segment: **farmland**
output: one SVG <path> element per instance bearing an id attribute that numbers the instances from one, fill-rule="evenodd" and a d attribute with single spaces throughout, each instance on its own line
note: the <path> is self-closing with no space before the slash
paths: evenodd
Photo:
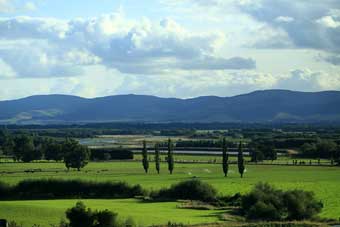
<path id="1" fill-rule="evenodd" d="M 227 130 L 168 130 L 138 129 L 131 131 L 120 131 L 118 135 L 114 130 L 81 129 L 25 129 L 25 131 L 13 129 L 3 131 L 3 154 L 0 158 L 0 181 L 13 187 L 24 180 L 33 179 L 77 180 L 105 183 L 125 182 L 131 185 L 140 185 L 147 193 L 137 194 L 147 197 L 106 197 L 99 194 L 88 196 L 77 194 L 73 196 L 55 196 L 40 197 L 33 190 L 26 195 L 35 193 L 36 197 L 1 197 L 5 200 L 0 201 L 0 216 L 28 227 L 37 224 L 44 226 L 57 225 L 62 219 L 66 219 L 65 211 L 75 205 L 79 199 L 93 210 L 108 210 L 119 213 L 119 220 L 125 220 L 131 216 L 138 225 L 145 226 L 165 224 L 169 221 L 173 223 L 194 224 L 221 222 L 227 223 L 248 221 L 243 215 L 231 213 L 229 209 L 238 209 L 239 205 L 228 207 L 215 207 L 211 210 L 205 209 L 181 208 L 184 201 L 176 199 L 161 201 L 151 199 L 151 202 L 142 200 L 163 189 L 180 182 L 198 179 L 213 186 L 217 191 L 216 199 L 240 193 L 244 195 L 251 191 L 258 182 L 265 182 L 279 189 L 286 190 L 300 189 L 314 192 L 317 201 L 322 201 L 324 206 L 318 217 L 328 219 L 339 220 L 340 206 L 340 170 L 338 166 L 339 131 L 331 129 L 308 129 L 305 133 L 303 128 L 280 130 L 264 128 L 260 129 L 252 128 L 248 129 L 234 128 Z M 65 160 L 72 144 L 90 152 L 85 164 L 78 169 L 75 165 L 67 169 Z M 222 169 L 222 138 L 225 138 L 228 155 L 228 176 L 224 177 Z M 244 144 L 244 158 L 246 167 L 244 178 L 240 178 L 238 164 L 239 145 Z M 173 145 L 173 158 L 175 165 L 173 174 L 169 174 L 167 161 L 169 144 Z M 157 175 L 154 150 L 156 143 L 160 148 L 160 174 Z M 143 169 L 142 160 L 148 160 L 148 173 Z M 143 148 L 143 141 L 145 142 L 148 153 Z M 21 144 L 29 145 L 19 150 Z M 66 139 L 71 134 L 75 134 L 70 139 Z"/>
<path id="2" fill-rule="evenodd" d="M 0 0 L 0 175 L 0 227 L 340 227 L 340 0 L 312 1 L 226 0 L 156 0 L 150 1 L 122 0 L 118 1 L 12 0 Z"/>
<path id="3" fill-rule="evenodd" d="M 188 224 L 206 223 L 210 223 L 218 221 L 220 212 L 214 210 L 208 211 L 185 209 L 176 208 L 179 203 L 173 202 L 149 203 L 143 203 L 133 199 L 117 199 L 113 200 L 82 200 L 89 208 L 102 210 L 109 209 L 118 213 L 121 218 L 128 218 L 132 216 L 138 225 L 166 224 L 169 221 Z M 6 216 L 10 219 L 14 220 L 18 223 L 25 223 L 25 226 L 31 226 L 38 223 L 42 226 L 48 226 L 51 224 L 58 224 L 64 217 L 65 210 L 75 205 L 78 200 L 41 200 L 37 201 L 12 201 L 0 202 L 0 214 Z"/>
<path id="4" fill-rule="evenodd" d="M 26 179 L 51 178 L 78 179 L 96 181 L 125 181 L 131 184 L 139 184 L 146 189 L 151 190 L 162 188 L 177 182 L 195 177 L 213 185 L 221 195 L 231 195 L 238 192 L 245 193 L 258 182 L 267 182 L 283 189 L 302 189 L 315 192 L 317 198 L 324 202 L 324 208 L 321 214 L 322 217 L 339 219 L 340 204 L 338 199 L 340 195 L 340 169 L 336 167 L 296 166 L 247 165 L 246 169 L 245 178 L 241 179 L 238 174 L 236 165 L 231 165 L 228 177 L 224 178 L 221 173 L 221 166 L 217 164 L 182 164 L 176 163 L 174 175 L 167 174 L 165 162 L 161 167 L 161 175 L 157 174 L 153 167 L 154 163 L 150 163 L 151 169 L 148 175 L 144 173 L 140 162 L 131 161 L 127 162 L 120 161 L 116 162 L 91 162 L 81 171 L 65 171 L 64 163 L 4 163 L 0 164 L 1 180 L 14 185 L 21 180 Z M 92 207 L 97 209 L 106 208 L 116 211 L 123 216 L 129 212 L 137 221 L 143 219 L 148 224 L 164 224 L 168 218 L 164 213 L 173 212 L 171 221 L 187 223 L 199 223 L 203 220 L 211 222 L 220 220 L 218 215 L 212 215 L 213 211 L 184 210 L 176 208 L 176 203 L 166 203 L 140 204 L 134 200 L 92 200 L 86 202 Z M 52 200 L 50 201 L 28 201 L 0 202 L 1 212 L 6 214 L 10 217 L 20 217 L 28 212 L 34 223 L 41 217 L 38 211 L 42 209 L 45 213 L 43 223 L 57 222 L 67 208 L 74 204 L 77 200 Z M 149 206 L 151 215 L 145 214 L 147 218 L 139 218 L 141 210 L 145 210 L 143 206 Z M 25 173 L 26 169 L 41 169 L 41 172 Z M 163 218 L 156 218 L 152 213 L 153 209 L 160 213 L 155 216 Z"/>

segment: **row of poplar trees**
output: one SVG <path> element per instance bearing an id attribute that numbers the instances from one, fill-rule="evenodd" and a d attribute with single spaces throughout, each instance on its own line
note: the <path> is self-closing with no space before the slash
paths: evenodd
<path id="1" fill-rule="evenodd" d="M 170 174 L 172 174 L 174 169 L 174 165 L 173 148 L 173 144 L 171 140 L 172 139 L 168 139 L 167 148 L 168 149 L 167 156 L 168 170 Z M 145 173 L 148 173 L 149 165 L 148 154 L 147 150 L 146 141 L 144 140 L 143 142 L 142 159 L 143 166 Z M 160 172 L 160 164 L 161 160 L 160 155 L 159 145 L 157 142 L 155 145 L 155 164 L 156 170 L 159 175 Z"/>
<path id="2" fill-rule="evenodd" d="M 229 155 L 228 155 L 226 139 L 224 138 L 223 137 L 222 144 L 222 166 L 225 177 L 227 177 L 229 168 L 229 162 L 228 164 Z M 245 163 L 243 153 L 243 149 L 242 142 L 239 143 L 238 152 L 238 157 L 237 161 L 238 165 L 238 170 L 240 174 L 241 178 L 243 178 L 243 176 L 245 169 Z"/>
<path id="3" fill-rule="evenodd" d="M 222 145 L 222 164 L 223 170 L 225 177 L 227 177 L 229 168 L 229 164 L 228 162 L 229 156 L 227 150 L 227 145 L 226 140 L 227 139 L 223 138 Z M 174 168 L 173 145 L 173 144 L 170 138 L 167 144 L 167 150 L 168 148 L 167 156 L 168 170 L 172 175 Z M 242 142 L 239 143 L 238 154 L 238 170 L 240 174 L 241 178 L 243 178 L 243 176 L 245 169 L 245 164 L 243 155 L 243 151 Z M 145 139 L 143 142 L 142 159 L 143 166 L 145 173 L 148 173 L 149 167 L 148 153 Z M 160 164 L 161 160 L 160 155 L 159 145 L 157 142 L 155 145 L 155 164 L 156 170 L 159 175 L 160 172 Z"/>

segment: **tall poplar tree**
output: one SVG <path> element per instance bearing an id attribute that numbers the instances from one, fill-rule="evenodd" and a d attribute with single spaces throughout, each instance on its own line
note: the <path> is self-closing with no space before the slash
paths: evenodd
<path id="1" fill-rule="evenodd" d="M 171 140 L 169 137 L 168 142 L 168 154 L 167 159 L 168 165 L 168 169 L 171 175 L 173 173 L 174 165 L 173 149 L 173 145 Z"/>
<path id="2" fill-rule="evenodd" d="M 239 143 L 238 154 L 238 169 L 241 176 L 242 179 L 243 177 L 244 172 L 245 168 L 244 161 L 243 153 L 242 142 Z"/>
<path id="3" fill-rule="evenodd" d="M 143 144 L 143 148 L 142 152 L 143 160 L 142 158 L 143 167 L 145 171 L 145 173 L 148 173 L 149 164 L 147 151 L 146 142 L 144 139 Z"/>
<path id="4" fill-rule="evenodd" d="M 155 145 L 155 160 L 156 170 L 159 175 L 160 172 L 160 156 L 159 145 L 157 142 Z"/>
<path id="5" fill-rule="evenodd" d="M 226 138 L 224 137 L 222 141 L 222 156 L 223 154 L 222 160 L 222 164 L 223 170 L 225 177 L 227 176 L 228 172 L 228 156 L 227 149 Z"/>

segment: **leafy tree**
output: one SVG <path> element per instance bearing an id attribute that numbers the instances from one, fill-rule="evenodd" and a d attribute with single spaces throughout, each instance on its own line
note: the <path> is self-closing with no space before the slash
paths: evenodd
<path id="1" fill-rule="evenodd" d="M 334 142 L 330 140 L 320 140 L 322 141 L 318 141 L 316 145 L 318 154 L 318 158 L 328 158 L 333 159 L 334 155 L 335 152 L 337 148 L 337 144 Z"/>
<path id="2" fill-rule="evenodd" d="M 105 211 L 97 211 L 94 216 L 95 220 L 95 224 L 94 227 L 111 227 L 118 226 L 117 223 L 117 213 L 114 213 L 108 210 L 103 210 Z"/>
<path id="3" fill-rule="evenodd" d="M 285 192 L 283 195 L 283 200 L 288 212 L 287 219 L 290 220 L 302 220 L 309 219 L 313 217 L 321 211 L 323 207 L 323 204 L 319 201 L 314 198 L 314 193 L 312 192 L 308 192 L 301 190 L 292 190 Z"/>
<path id="4" fill-rule="evenodd" d="M 77 202 L 75 206 L 71 208 L 66 211 L 66 216 L 69 221 L 69 226 L 72 227 L 92 227 L 94 223 L 94 219 L 95 220 L 93 212 L 89 208 L 87 209 L 85 205 L 81 202 Z"/>
<path id="5" fill-rule="evenodd" d="M 244 213 L 248 219 L 272 220 L 280 220 L 282 215 L 283 204 L 282 197 L 283 192 L 272 187 L 266 183 L 258 183 L 251 191 L 251 192 L 247 194 L 242 197 L 241 207 Z"/>
<path id="6" fill-rule="evenodd" d="M 322 158 L 327 158 L 332 160 L 332 163 L 336 158 L 336 154 L 338 145 L 333 141 L 331 140 L 322 140 L 318 139 L 316 143 L 304 143 L 300 148 L 300 154 L 304 157 L 321 159 Z"/>
<path id="7" fill-rule="evenodd" d="M 228 172 L 228 156 L 227 149 L 226 138 L 224 137 L 222 141 L 222 156 L 223 154 L 222 161 L 222 166 L 225 177 L 227 176 Z"/>
<path id="8" fill-rule="evenodd" d="M 4 143 L 5 139 L 6 138 L 8 134 L 7 131 L 3 130 L 0 130 L 0 146 L 1 148 Z"/>
<path id="9" fill-rule="evenodd" d="M 316 158 L 318 156 L 317 153 L 317 148 L 315 143 L 305 143 L 300 147 L 300 151 L 303 156 L 311 158 Z"/>
<path id="10" fill-rule="evenodd" d="M 42 154 L 41 154 L 40 150 L 36 149 L 34 145 L 32 137 L 27 135 L 21 135 L 16 137 L 15 136 L 14 143 L 15 145 L 13 151 L 14 155 L 16 160 L 21 160 L 24 162 L 32 162 L 30 161 L 41 159 Z"/>
<path id="11" fill-rule="evenodd" d="M 251 149 L 251 160 L 252 162 L 256 162 L 266 160 L 272 160 L 272 161 L 277 159 L 277 153 L 272 143 L 262 142 L 253 142 L 249 144 L 249 146 Z"/>
<path id="12" fill-rule="evenodd" d="M 278 190 L 266 183 L 259 183 L 253 188 L 251 192 L 243 196 L 242 195 L 241 208 L 243 212 L 248 219 L 252 219 L 272 221 L 279 220 L 277 221 L 286 220 L 301 220 L 308 219 L 313 217 L 321 211 L 323 204 L 315 199 L 313 193 L 300 190 L 294 190 L 286 191 Z"/>
<path id="13" fill-rule="evenodd" d="M 251 155 L 251 162 L 253 162 L 257 163 L 259 161 L 263 161 L 265 159 L 264 155 L 261 150 L 260 151 L 258 147 L 254 147 L 256 148 L 252 148 Z"/>
<path id="14" fill-rule="evenodd" d="M 168 150 L 167 159 L 168 165 L 168 169 L 171 175 L 173 173 L 174 165 L 173 149 L 173 144 L 170 138 L 168 140 Z"/>
<path id="15" fill-rule="evenodd" d="M 148 173 L 149 164 L 148 157 L 147 149 L 146 145 L 146 141 L 144 139 L 143 144 L 142 157 L 143 155 L 142 162 L 145 173 Z"/>
<path id="16" fill-rule="evenodd" d="M 335 152 L 334 153 L 334 159 L 337 165 L 340 165 L 340 145 L 338 145 Z"/>
<path id="17" fill-rule="evenodd" d="M 198 179 L 189 179 L 191 180 L 182 181 L 176 184 L 170 186 L 170 188 L 161 189 L 160 191 L 155 193 L 156 194 L 150 195 L 154 198 L 164 200 L 176 200 L 181 199 L 190 200 L 211 201 L 215 201 L 217 196 L 217 192 L 216 189 L 209 184 Z"/>
<path id="18" fill-rule="evenodd" d="M 0 130 L 0 150 L 2 150 L 2 153 L 6 155 L 13 155 L 14 143 L 13 137 L 9 134 L 7 130 Z"/>
<path id="19" fill-rule="evenodd" d="M 159 145 L 157 142 L 155 145 L 155 160 L 156 170 L 159 175 L 160 172 L 160 156 Z"/>
<path id="20" fill-rule="evenodd" d="M 57 141 L 51 140 L 44 145 L 44 152 L 46 160 L 62 161 L 64 155 L 63 153 L 63 149 L 62 144 L 58 143 Z"/>
<path id="21" fill-rule="evenodd" d="M 108 210 L 98 211 L 93 211 L 85 206 L 82 202 L 77 202 L 75 206 L 71 208 L 66 211 L 66 216 L 69 221 L 70 222 L 65 224 L 62 226 L 73 227 L 114 227 L 123 226 L 118 223 L 117 217 L 117 213 L 114 213 Z"/>
<path id="22" fill-rule="evenodd" d="M 271 145 L 264 145 L 261 147 L 262 151 L 262 152 L 266 160 L 271 160 L 273 161 L 277 159 L 277 153 L 273 146 Z"/>
<path id="23" fill-rule="evenodd" d="M 243 177 L 244 172 L 245 168 L 244 161 L 243 153 L 242 142 L 239 143 L 238 154 L 238 169 L 241 176 L 242 179 Z"/>
<path id="24" fill-rule="evenodd" d="M 67 140 L 63 143 L 62 148 L 64 155 L 64 161 L 67 168 L 68 169 L 72 168 L 76 168 L 79 172 L 81 168 L 82 168 L 87 165 L 90 156 L 90 152 L 88 148 L 85 146 L 80 145 L 77 140 L 71 139 L 65 139 Z"/>

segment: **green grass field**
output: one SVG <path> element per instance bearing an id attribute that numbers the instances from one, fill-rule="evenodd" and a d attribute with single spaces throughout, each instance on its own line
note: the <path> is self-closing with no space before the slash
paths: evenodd
<path id="1" fill-rule="evenodd" d="M 149 226 L 155 224 L 164 224 L 169 221 L 186 224 L 209 223 L 218 221 L 221 211 L 209 210 L 197 210 L 176 208 L 179 203 L 173 202 L 151 203 L 144 203 L 134 199 L 118 199 L 114 200 L 82 200 L 86 206 L 92 209 L 104 210 L 108 209 L 118 213 L 121 220 L 133 216 L 133 220 L 139 225 L 144 226 Z M 24 227 L 31 226 L 38 223 L 41 226 L 49 226 L 52 224 L 58 224 L 63 218 L 65 221 L 65 210 L 75 205 L 78 200 L 40 200 L 38 201 L 18 201 L 0 202 L 0 218 L 5 217 L 11 220 L 16 220 L 16 222 L 23 225 Z"/>
<path id="2" fill-rule="evenodd" d="M 74 171 L 66 172 L 63 163 L 0 163 L 0 177 L 2 181 L 14 184 L 24 179 L 31 178 L 51 178 L 80 179 L 96 181 L 125 181 L 132 184 L 139 184 L 148 189 L 158 189 L 180 181 L 196 177 L 211 184 L 216 187 L 221 195 L 231 195 L 238 192 L 244 193 L 250 190 L 253 185 L 260 181 L 267 182 L 283 189 L 302 189 L 315 192 L 317 198 L 323 201 L 324 208 L 320 216 L 330 218 L 340 218 L 340 168 L 336 167 L 301 166 L 278 166 L 248 165 L 243 180 L 239 177 L 236 165 L 231 165 L 229 177 L 223 178 L 220 164 L 176 164 L 174 174 L 170 175 L 166 170 L 166 163 L 162 163 L 161 175 L 155 174 L 154 163 L 150 163 L 150 174 L 144 174 L 142 164 L 138 162 L 91 162 L 80 172 Z M 174 218 L 173 221 L 182 222 L 188 220 L 193 223 L 199 223 L 203 220 L 214 221 L 218 220 L 218 216 L 212 216 L 210 211 L 202 211 L 175 209 L 175 203 L 164 203 L 140 204 L 132 200 L 125 200 L 130 205 L 122 205 L 122 210 L 116 209 L 123 216 L 129 212 L 134 217 L 144 220 L 144 216 L 140 212 L 148 212 L 151 216 L 145 216 L 145 224 L 167 221 L 170 217 L 163 213 L 170 209 Z M 50 201 L 38 201 L 0 202 L 0 216 L 5 215 L 12 217 L 28 217 L 37 222 L 41 216 L 43 223 L 59 220 L 65 209 L 73 205 L 76 200 L 55 200 Z M 107 208 L 115 210 L 123 200 L 91 200 L 87 205 L 98 209 Z M 23 170 L 40 168 L 44 172 L 24 173 Z M 39 209 L 47 214 L 39 215 Z M 142 206 L 151 206 L 144 210 Z M 16 173 L 2 173 L 12 171 Z"/>

